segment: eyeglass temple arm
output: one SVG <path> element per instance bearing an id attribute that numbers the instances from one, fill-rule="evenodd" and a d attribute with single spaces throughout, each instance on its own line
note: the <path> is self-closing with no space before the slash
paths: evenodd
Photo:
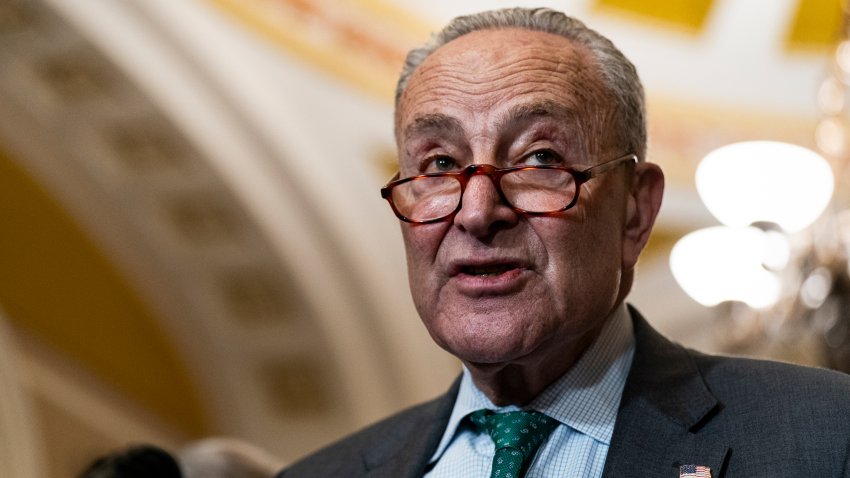
<path id="1" fill-rule="evenodd" d="M 589 179 L 612 169 L 625 162 L 638 163 L 638 157 L 634 154 L 630 154 L 625 156 L 606 162 L 583 171 L 585 180 Z"/>

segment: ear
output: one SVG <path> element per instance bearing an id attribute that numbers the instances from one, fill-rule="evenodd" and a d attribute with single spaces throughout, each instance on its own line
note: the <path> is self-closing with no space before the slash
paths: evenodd
<path id="1" fill-rule="evenodd" d="M 623 270 L 631 270 L 637 262 L 639 256 L 646 244 L 661 206 L 664 187 L 664 174 L 658 165 L 646 162 L 640 162 L 635 165 L 632 176 L 629 195 L 627 201 L 622 256 L 622 262 Z"/>

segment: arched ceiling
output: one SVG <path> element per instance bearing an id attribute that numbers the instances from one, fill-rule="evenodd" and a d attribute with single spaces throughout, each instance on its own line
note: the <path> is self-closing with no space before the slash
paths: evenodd
<path id="1" fill-rule="evenodd" d="M 211 432 L 204 403 L 183 361 L 152 312 L 112 264 L 48 194 L 2 152 L 0 152 L 0 202 L 4 226 L 13 233 L 0 234 L 0 259 L 4 272 L 0 277 L 0 295 L 5 311 L 17 326 L 34 335 L 61 354 L 78 360 L 80 366 L 87 368 L 167 421 L 192 435 L 200 436 Z M 141 375 L 140 370 L 157 371 Z M 181 397 L 180 401 L 170 399 L 175 395 Z"/>

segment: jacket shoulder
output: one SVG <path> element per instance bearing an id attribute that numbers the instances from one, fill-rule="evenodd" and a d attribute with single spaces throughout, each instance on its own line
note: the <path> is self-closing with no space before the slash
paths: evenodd
<path id="1" fill-rule="evenodd" d="M 820 412 L 830 416 L 842 412 L 850 425 L 850 375 L 831 370 L 764 360 L 706 355 L 691 351 L 692 356 L 708 387 L 728 407 L 734 407 L 736 403 L 748 404 L 757 399 L 763 412 L 769 414 L 784 409 L 793 409 L 797 416 L 804 409 L 816 414 Z"/>
<path id="2" fill-rule="evenodd" d="M 457 388 L 455 385 L 449 393 L 431 401 L 406 409 L 343 438 L 297 461 L 280 473 L 276 478 L 356 476 L 392 460 L 406 460 L 411 468 L 422 466 L 436 447 L 452 409 Z"/>
<path id="3" fill-rule="evenodd" d="M 702 354 L 671 342 L 653 330 L 639 314 L 633 313 L 637 345 L 634 360 L 624 392 L 606 465 L 606 476 L 617 476 L 637 468 L 657 471 L 646 476 L 665 476 L 658 467 L 679 463 L 702 463 L 720 471 L 720 476 L 844 476 L 850 465 L 850 376 L 839 372 L 770 361 Z"/>

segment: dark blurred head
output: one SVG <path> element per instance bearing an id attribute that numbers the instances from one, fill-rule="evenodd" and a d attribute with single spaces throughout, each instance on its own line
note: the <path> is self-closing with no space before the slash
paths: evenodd
<path id="1" fill-rule="evenodd" d="M 181 471 L 176 461 L 167 451 L 151 445 L 140 445 L 111 453 L 98 459 L 87 468 L 78 478 L 182 478 Z"/>

